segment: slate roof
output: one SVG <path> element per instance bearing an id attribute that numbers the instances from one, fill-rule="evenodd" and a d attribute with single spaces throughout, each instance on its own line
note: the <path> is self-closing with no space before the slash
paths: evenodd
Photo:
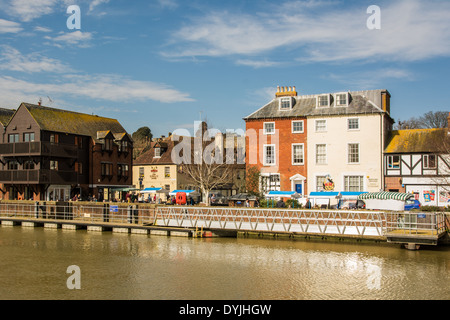
<path id="1" fill-rule="evenodd" d="M 244 118 L 244 120 L 298 117 L 340 115 L 366 114 L 379 113 L 383 113 L 381 105 L 381 92 L 388 92 L 387 90 L 381 89 L 379 90 L 373 90 L 349 92 L 349 105 L 344 107 L 336 106 L 335 107 L 334 94 L 329 93 L 321 94 L 290 97 L 293 99 L 293 107 L 289 110 L 279 110 L 279 100 L 282 98 L 275 98 L 270 102 L 261 108 Z M 329 107 L 316 107 L 317 97 L 326 94 L 331 95 L 331 103 Z"/>
<path id="2" fill-rule="evenodd" d="M 6 126 L 9 122 L 9 121 L 13 115 L 14 115 L 15 111 L 14 109 L 10 109 L 0 108 L 0 123 L 1 125 Z"/>
<path id="3" fill-rule="evenodd" d="M 22 103 L 21 106 L 25 106 L 42 130 L 90 136 L 96 141 L 105 133 L 110 132 L 115 136 L 122 136 L 127 133 L 118 120 L 114 119 L 70 111 L 26 103 Z M 101 132 L 98 138 L 97 132 Z"/>
<path id="4" fill-rule="evenodd" d="M 153 165 L 172 164 L 176 164 L 172 161 L 171 154 L 173 149 L 176 143 L 179 142 L 173 141 L 170 137 L 161 142 L 159 141 L 151 142 L 149 149 L 143 153 L 133 161 L 133 165 Z M 160 147 L 166 149 L 162 152 L 160 157 L 155 157 L 155 148 Z"/>
<path id="5" fill-rule="evenodd" d="M 432 129 L 413 129 L 392 131 L 386 148 L 385 149 L 384 153 L 438 153 L 442 151 L 443 146 L 448 144 L 448 129 L 443 129 L 436 128 Z"/>

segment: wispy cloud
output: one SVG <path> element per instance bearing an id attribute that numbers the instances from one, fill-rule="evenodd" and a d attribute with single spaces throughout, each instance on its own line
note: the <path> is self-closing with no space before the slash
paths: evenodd
<path id="1" fill-rule="evenodd" d="M 384 85 L 391 80 L 414 81 L 415 75 L 410 71 L 405 69 L 395 68 L 381 68 L 377 69 L 360 72 L 342 73 L 344 74 L 329 73 L 322 78 L 326 79 L 330 79 L 342 84 L 349 88 L 355 90 L 360 89 L 358 90 L 372 89 Z"/>
<path id="2" fill-rule="evenodd" d="M 236 62 L 237 65 L 242 65 L 251 67 L 256 68 L 271 67 L 278 66 L 281 64 L 278 62 L 270 61 L 266 59 L 262 60 L 244 59 L 238 59 Z"/>
<path id="3" fill-rule="evenodd" d="M 177 90 L 168 85 L 154 82 L 134 80 L 121 75 L 107 74 L 88 75 L 68 74 L 51 81 L 51 80 L 39 82 L 21 79 L 9 76 L 0 76 L 0 94 L 5 101 L 15 100 L 21 97 L 40 96 L 49 96 L 66 100 L 70 98 L 87 98 L 95 100 L 101 100 L 113 102 L 129 102 L 158 101 L 164 103 L 187 102 L 194 101 L 188 93 L 184 93 Z"/>
<path id="4" fill-rule="evenodd" d="M 53 31 L 49 28 L 40 26 L 36 26 L 34 29 L 35 31 L 47 33 Z"/>
<path id="5" fill-rule="evenodd" d="M 70 46 L 87 47 L 91 46 L 91 41 L 93 37 L 93 33 L 89 32 L 84 32 L 77 30 L 78 31 L 64 33 L 64 31 L 57 36 L 53 37 L 49 36 L 45 36 L 44 38 L 51 41 L 52 44 L 56 46 L 61 47 L 68 45 Z"/>
<path id="6" fill-rule="evenodd" d="M 28 0 L 11 0 L 7 7 L 7 11 L 9 15 L 19 18 L 21 21 L 28 22 L 32 20 L 53 12 L 55 5 L 59 2 L 56 0 L 34 0 L 32 1 Z"/>
<path id="7" fill-rule="evenodd" d="M 364 7 L 358 6 L 350 8 L 341 1 L 292 1 L 266 11 L 261 11 L 254 14 L 218 11 L 207 12 L 204 16 L 193 18 L 191 22 L 172 33 L 170 48 L 162 52 L 162 56 L 176 58 L 198 56 L 237 56 L 236 60 L 246 61 L 241 56 L 275 53 L 279 50 L 289 49 L 298 62 L 325 62 L 363 60 L 399 60 L 414 61 L 436 57 L 450 55 L 450 20 L 448 16 L 450 12 L 450 2 L 443 0 L 401 0 L 391 2 L 381 1 L 382 30 L 369 30 L 366 26 L 366 21 L 369 16 Z"/>
<path id="8" fill-rule="evenodd" d="M 17 71 L 28 73 L 47 72 L 55 73 L 72 72 L 71 68 L 66 65 L 58 60 L 49 58 L 36 53 L 26 55 L 22 55 L 18 50 L 10 46 L 4 45 L 0 47 L 0 70 L 4 70 Z"/>
<path id="9" fill-rule="evenodd" d="M 109 2 L 109 0 L 93 0 L 89 5 L 89 9 L 87 13 L 90 14 L 92 14 L 97 7 L 103 4 L 105 4 Z"/>
<path id="10" fill-rule="evenodd" d="M 3 33 L 17 33 L 23 30 L 23 29 L 19 23 L 2 19 L 0 19 L 0 34 Z"/>

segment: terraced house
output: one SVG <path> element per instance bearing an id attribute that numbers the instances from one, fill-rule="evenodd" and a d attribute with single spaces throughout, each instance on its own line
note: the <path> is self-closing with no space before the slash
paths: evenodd
<path id="1" fill-rule="evenodd" d="M 2 141 L 0 145 L 0 183 L 4 185 L 1 191 L 1 195 L 4 199 L 67 200 L 77 194 L 86 199 L 90 194 L 101 198 L 108 199 L 112 191 L 131 186 L 132 180 L 131 174 L 132 160 L 132 139 L 117 120 L 108 118 L 26 103 L 22 103 L 4 126 Z"/>
<path id="2" fill-rule="evenodd" d="M 310 95 L 298 95 L 295 87 L 278 87 L 275 98 L 266 105 L 244 118 L 247 130 L 246 159 L 247 165 L 254 165 L 261 171 L 261 191 L 265 193 L 272 191 L 294 191 L 305 196 L 312 192 L 331 191 L 338 192 L 343 191 L 350 192 L 379 191 L 384 188 L 383 161 L 383 153 L 389 133 L 392 129 L 393 121 L 390 115 L 390 93 L 386 90 L 375 90 L 329 93 Z"/>

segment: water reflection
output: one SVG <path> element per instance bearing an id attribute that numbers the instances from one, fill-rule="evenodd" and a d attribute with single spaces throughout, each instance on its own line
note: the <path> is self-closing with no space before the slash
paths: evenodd
<path id="1" fill-rule="evenodd" d="M 449 266 L 450 252 L 448 248 L 435 248 L 431 250 L 410 251 L 392 246 L 321 242 L 250 239 L 193 239 L 169 237 L 151 237 L 136 235 L 41 229 L 11 228 L 1 227 L 0 232 L 0 299 L 233 299 L 450 299 L 449 281 L 450 277 Z M 81 268 L 82 290 L 68 290 L 66 286 L 67 275 L 66 270 L 69 265 L 77 265 Z"/>

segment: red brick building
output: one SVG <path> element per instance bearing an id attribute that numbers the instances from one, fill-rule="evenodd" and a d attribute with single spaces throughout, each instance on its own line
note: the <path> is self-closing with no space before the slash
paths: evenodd
<path id="1" fill-rule="evenodd" d="M 132 139 L 116 119 L 107 118 L 37 105 L 22 103 L 4 126 L 4 131 L 0 145 L 0 184 L 4 184 L 1 190 L 1 198 L 5 199 L 48 200 L 68 200 L 78 193 L 85 199 L 90 195 L 100 196 L 107 199 L 111 192 L 120 188 L 131 187 L 132 181 L 131 173 L 132 161 Z"/>
<path id="2" fill-rule="evenodd" d="M 246 160 L 247 168 L 254 166 L 261 172 L 261 183 L 260 190 L 265 193 L 272 191 L 294 191 L 306 195 L 308 191 L 306 186 L 307 166 L 306 160 L 307 156 L 307 124 L 306 117 L 295 113 L 295 108 L 297 92 L 294 87 L 278 88 L 275 99 L 269 103 L 274 105 L 270 108 L 264 107 L 256 111 L 244 119 L 246 123 Z M 273 111 L 271 112 L 260 112 L 261 109 Z"/>

